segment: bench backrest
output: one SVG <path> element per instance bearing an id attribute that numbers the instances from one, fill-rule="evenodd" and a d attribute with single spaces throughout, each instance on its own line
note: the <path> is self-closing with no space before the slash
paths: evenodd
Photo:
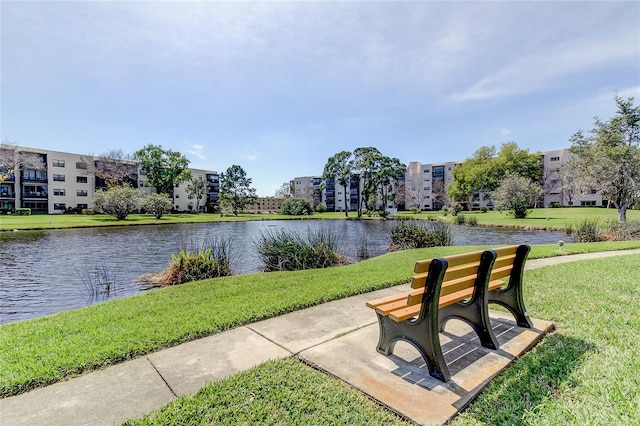
<path id="1" fill-rule="evenodd" d="M 481 265 L 484 252 L 481 251 L 450 256 L 440 259 L 446 261 L 447 265 L 442 282 L 440 293 L 440 298 L 460 292 L 470 288 L 473 288 L 478 277 L 478 272 Z M 415 274 L 412 278 L 411 287 L 415 289 L 424 288 L 427 284 L 429 277 L 429 273 L 433 260 L 424 260 L 416 262 L 414 269 Z M 408 296 L 408 305 L 421 304 L 423 295 L 421 291 L 420 293 L 413 293 Z"/>

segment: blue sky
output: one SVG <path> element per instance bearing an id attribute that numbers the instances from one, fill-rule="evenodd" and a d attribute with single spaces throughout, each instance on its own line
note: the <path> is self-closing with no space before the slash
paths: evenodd
<path id="1" fill-rule="evenodd" d="M 467 159 L 478 147 L 514 141 L 533 152 L 569 147 L 569 138 L 577 129 L 591 129 L 594 115 L 606 119 L 615 113 L 614 95 L 640 97 L 640 2 L 609 1 L 601 2 L 368 2 L 290 2 L 44 1 L 1 1 L 1 137 L 21 146 L 89 154 L 118 149 L 131 153 L 151 142 L 184 153 L 195 168 L 223 171 L 235 163 L 243 167 L 261 196 L 272 195 L 275 189 L 294 177 L 321 174 L 327 158 L 339 151 L 374 145 L 384 154 L 404 161 L 441 162 Z"/>

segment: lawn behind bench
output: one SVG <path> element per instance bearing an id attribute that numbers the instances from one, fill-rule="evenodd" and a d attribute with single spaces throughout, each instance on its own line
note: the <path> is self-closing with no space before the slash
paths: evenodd
<path id="1" fill-rule="evenodd" d="M 640 274 L 640 254 L 563 264 L 525 272 L 526 301 L 532 316 L 553 321 L 557 330 L 493 380 L 470 407 L 451 423 L 456 426 L 500 424 L 519 425 L 613 425 L 640 424 L 640 322 L 637 307 L 640 291 L 637 278 Z M 184 397 L 138 420 L 130 420 L 127 425 L 200 424 L 221 422 L 231 424 L 412 424 L 396 417 L 389 411 L 364 398 L 360 392 L 347 387 L 342 381 L 320 373 L 292 359 L 267 363 L 206 387 L 196 394 Z"/>

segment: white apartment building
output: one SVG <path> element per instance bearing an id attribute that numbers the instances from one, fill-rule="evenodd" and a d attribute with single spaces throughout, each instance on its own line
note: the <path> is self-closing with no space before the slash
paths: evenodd
<path id="1" fill-rule="evenodd" d="M 556 204 L 562 206 L 603 206 L 603 201 L 601 195 L 594 190 L 586 190 L 582 191 L 577 187 L 573 178 L 568 171 L 566 164 L 570 158 L 570 153 L 568 149 L 560 149 L 562 150 L 549 151 L 543 152 L 543 169 L 544 205 L 546 207 Z"/>
<path id="2" fill-rule="evenodd" d="M 93 159 L 89 156 L 71 153 L 33 148 L 18 147 L 19 151 L 38 154 L 42 160 L 42 168 L 16 167 L 15 171 L 8 171 L 9 178 L 0 184 L 0 211 L 12 211 L 18 208 L 31 208 L 34 213 L 60 214 L 70 209 L 80 210 L 93 208 L 92 200 L 95 192 L 105 186 L 102 180 L 88 172 L 86 162 Z M 208 202 L 217 203 L 219 196 L 219 176 L 217 172 L 190 168 L 193 178 L 203 177 L 207 185 L 206 195 L 200 199 L 199 206 L 201 210 Z M 196 204 L 196 200 L 188 198 L 186 182 L 174 187 L 174 210 L 179 211 L 194 211 Z M 141 174 L 138 163 L 132 162 L 129 180 L 134 187 L 138 187 L 150 194 L 155 188 L 148 186 L 145 175 Z"/>

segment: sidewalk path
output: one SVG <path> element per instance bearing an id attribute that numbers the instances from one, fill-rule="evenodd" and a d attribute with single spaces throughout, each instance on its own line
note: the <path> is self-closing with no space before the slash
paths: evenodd
<path id="1" fill-rule="evenodd" d="M 474 344 L 471 329 L 459 321 L 452 321 L 442 336 L 445 357 L 453 375 L 451 382 L 444 384 L 436 381 L 426 374 L 420 358 L 408 345 L 398 344 L 394 355 L 386 357 L 375 352 L 378 329 L 375 314 L 364 305 L 367 300 L 383 297 L 406 289 L 405 285 L 347 298 L 298 311 L 187 343 L 20 395 L 0 400 L 0 425 L 110 425 L 141 416 L 172 401 L 178 397 L 195 392 L 209 383 L 235 374 L 268 360 L 295 356 L 346 381 L 400 413 L 421 424 L 444 423 L 461 409 L 496 375 L 517 357 L 536 343 L 553 325 L 545 321 L 534 319 L 535 330 L 517 328 L 512 319 L 496 312 L 491 314 L 501 346 L 500 351 L 489 351 Z M 640 253 L 640 249 L 586 254 L 527 261 L 526 270 L 577 260 Z"/>

